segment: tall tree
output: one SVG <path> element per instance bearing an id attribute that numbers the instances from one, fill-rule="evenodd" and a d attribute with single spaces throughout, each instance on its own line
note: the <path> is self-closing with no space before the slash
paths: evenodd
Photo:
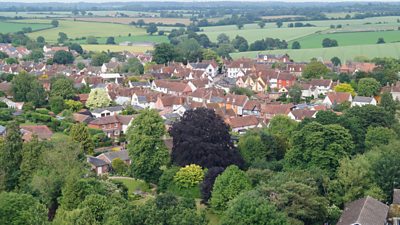
<path id="1" fill-rule="evenodd" d="M 179 122 L 174 123 L 169 132 L 173 138 L 172 161 L 176 164 L 182 166 L 190 164 L 196 164 L 206 168 L 217 167 L 215 166 L 226 167 L 232 164 L 243 166 L 243 160 L 233 144 L 229 132 L 229 128 L 219 116 L 217 116 L 213 110 L 202 108 L 198 108 L 198 109 L 186 111 L 182 118 Z"/>
<path id="2" fill-rule="evenodd" d="M 92 109 L 106 107 L 110 105 L 111 101 L 106 91 L 103 89 L 95 88 L 97 89 L 93 89 L 90 91 L 88 99 L 86 103 L 86 106 Z"/>
<path id="3" fill-rule="evenodd" d="M 53 96 L 59 96 L 63 98 L 64 99 L 73 99 L 71 98 L 75 97 L 76 91 L 73 86 L 73 82 L 72 80 L 67 78 L 68 77 L 60 76 L 62 77 L 58 77 L 53 80 L 52 81 L 50 95 Z"/>
<path id="4" fill-rule="evenodd" d="M 85 154 L 93 154 L 94 148 L 94 144 L 91 138 L 88 127 L 85 124 L 81 123 L 77 123 L 79 124 L 74 124 L 71 128 L 70 132 L 70 136 L 72 139 L 80 144 Z"/>
<path id="5" fill-rule="evenodd" d="M 15 122 L 11 122 L 7 127 L 7 133 L 3 144 L 0 149 L 0 157 L 1 171 L 3 176 L 0 181 L 1 183 L 1 188 L 7 191 L 12 191 L 17 187 L 18 183 L 20 167 L 22 160 L 22 151 L 23 145 L 22 136 L 18 124 Z"/>
<path id="6" fill-rule="evenodd" d="M 178 57 L 178 53 L 176 49 L 172 44 L 166 43 L 162 43 L 157 45 L 156 45 L 154 50 L 153 57 L 153 61 L 157 63 L 158 64 L 166 64 L 166 63 L 174 61 Z"/>
<path id="7" fill-rule="evenodd" d="M 325 76 L 329 71 L 329 70 L 323 63 L 316 60 L 312 60 L 304 69 L 302 76 L 307 79 L 315 78 L 319 78 Z"/>
<path id="8" fill-rule="evenodd" d="M 378 95 L 379 92 L 381 87 L 380 83 L 373 78 L 363 78 L 359 80 L 357 87 L 357 91 L 358 95 L 363 96 L 372 97 Z"/>
<path id="9" fill-rule="evenodd" d="M 204 204 L 208 204 L 208 202 L 211 197 L 211 192 L 213 188 L 215 181 L 215 180 L 217 177 L 219 175 L 226 169 L 222 167 L 213 167 L 208 169 L 204 179 L 202 183 L 201 184 L 201 193 L 202 201 Z"/>
<path id="10" fill-rule="evenodd" d="M 74 57 L 71 52 L 62 50 L 60 50 L 56 52 L 53 57 L 53 62 L 59 64 L 64 64 L 64 65 L 68 64 L 72 64 L 74 61 Z"/>
<path id="11" fill-rule="evenodd" d="M 381 96 L 380 106 L 382 107 L 388 112 L 394 115 L 396 112 L 396 103 L 393 98 L 392 94 L 389 92 L 384 92 Z"/>
<path id="12" fill-rule="evenodd" d="M 152 110 L 143 110 L 133 122 L 128 131 L 127 135 L 129 142 L 128 149 L 131 160 L 132 158 L 131 168 L 133 173 L 136 178 L 143 179 L 148 182 L 156 183 L 161 175 L 162 173 L 160 167 L 167 164 L 169 162 L 168 151 L 164 143 L 161 139 L 166 133 L 163 121 L 156 111 Z"/>
<path id="13" fill-rule="evenodd" d="M 227 207 L 229 201 L 232 200 L 242 192 L 246 191 L 251 189 L 251 183 L 245 172 L 239 169 L 235 164 L 231 166 L 227 167 L 223 173 L 217 177 L 214 184 L 210 201 L 212 209 L 219 212 L 224 211 Z"/>
<path id="14" fill-rule="evenodd" d="M 261 225 L 289 225 L 286 215 L 283 213 L 278 211 L 274 205 L 266 198 L 261 196 L 255 191 L 250 191 L 241 194 L 229 203 L 228 209 L 223 213 L 221 220 L 221 225 L 240 225 L 244 224 Z"/>
<path id="15" fill-rule="evenodd" d="M 12 89 L 13 95 L 15 100 L 21 102 L 32 102 L 33 105 L 37 107 L 42 106 L 45 102 L 46 95 L 43 86 L 37 81 L 35 77 L 25 72 L 21 72 L 13 78 L 12 83 Z"/>

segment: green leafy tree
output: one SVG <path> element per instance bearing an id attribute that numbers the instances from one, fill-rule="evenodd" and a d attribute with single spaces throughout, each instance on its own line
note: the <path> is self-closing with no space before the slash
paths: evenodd
<path id="1" fill-rule="evenodd" d="M 8 191 L 12 191 L 17 187 L 18 183 L 20 167 L 22 160 L 22 155 L 23 145 L 22 136 L 18 124 L 15 122 L 11 122 L 7 127 L 7 131 L 6 136 L 2 145 L 0 149 L 0 162 L 2 166 L 0 170 L 2 175 L 2 179 L 0 179 L 0 189 Z"/>
<path id="2" fill-rule="evenodd" d="M 148 24 L 148 25 L 146 29 L 146 32 L 150 34 L 151 35 L 152 35 L 158 31 L 158 29 L 155 23 L 152 23 Z"/>
<path id="3" fill-rule="evenodd" d="M 64 64 L 64 65 L 68 64 L 72 64 L 74 61 L 74 57 L 71 52 L 62 50 L 60 50 L 56 52 L 53 57 L 53 62 L 59 64 Z"/>
<path id="4" fill-rule="evenodd" d="M 72 126 L 70 132 L 70 136 L 72 139 L 80 144 L 85 154 L 93 154 L 94 148 L 94 144 L 91 138 L 88 127 L 82 123 L 78 123 L 73 125 Z"/>
<path id="5" fill-rule="evenodd" d="M 46 42 L 44 37 L 42 36 L 38 36 L 36 39 L 37 42 L 43 44 L 47 43 Z"/>
<path id="6" fill-rule="evenodd" d="M 292 44 L 292 49 L 301 49 L 301 46 L 299 42 L 298 41 L 294 41 Z"/>
<path id="7" fill-rule="evenodd" d="M 59 25 L 59 21 L 57 20 L 53 20 L 52 19 L 51 24 L 53 27 L 58 27 Z"/>
<path id="8" fill-rule="evenodd" d="M 329 73 L 330 70 L 321 62 L 314 60 L 312 60 L 304 69 L 302 76 L 306 79 L 319 78 L 324 76 Z"/>
<path id="9" fill-rule="evenodd" d="M 242 192 L 246 191 L 251 189 L 251 184 L 249 179 L 245 173 L 236 166 L 233 165 L 226 168 L 224 172 L 216 178 L 212 192 L 212 195 L 210 200 L 212 209 L 218 212 L 224 211 L 227 207 L 230 200 L 232 200 Z"/>
<path id="10" fill-rule="evenodd" d="M 294 85 L 290 88 L 288 93 L 291 98 L 291 101 L 296 104 L 300 103 L 302 94 L 302 88 L 298 85 L 296 84 Z"/>
<path id="11" fill-rule="evenodd" d="M 245 225 L 249 224 L 256 225 L 288 225 L 289 223 L 285 214 L 278 211 L 276 208 L 267 198 L 259 196 L 256 191 L 249 191 L 241 194 L 229 203 L 228 209 L 223 213 L 220 224 L 223 225 Z"/>
<path id="12" fill-rule="evenodd" d="M 295 131 L 298 125 L 298 123 L 287 116 L 282 115 L 278 115 L 276 116 L 275 116 L 270 120 L 268 128 L 268 132 L 274 135 L 277 135 L 287 140 L 292 136 L 293 131 Z"/>
<path id="13" fill-rule="evenodd" d="M 115 38 L 113 37 L 108 37 L 106 41 L 106 44 L 111 44 L 112 45 L 117 44 L 115 42 Z"/>
<path id="14" fill-rule="evenodd" d="M 51 83 L 51 88 L 50 95 L 53 96 L 58 96 L 63 98 L 64 99 L 72 99 L 76 94 L 76 90 L 75 90 L 73 85 L 73 81 L 67 78 L 67 77 L 62 76 L 54 79 Z"/>
<path id="15" fill-rule="evenodd" d="M 345 92 L 349 93 L 353 96 L 355 96 L 355 91 L 351 85 L 347 83 L 343 83 L 336 85 L 335 88 L 334 88 L 336 92 Z"/>
<path id="16" fill-rule="evenodd" d="M 153 57 L 153 61 L 157 63 L 158 64 L 165 64 L 169 62 L 171 62 L 178 58 L 179 54 L 177 51 L 177 50 L 174 45 L 167 43 L 163 43 L 156 45 L 154 50 Z"/>
<path id="17" fill-rule="evenodd" d="M 230 39 L 229 36 L 224 33 L 222 33 L 218 35 L 217 39 L 217 43 L 220 44 L 228 44 L 230 43 Z"/>
<path id="18" fill-rule="evenodd" d="M 91 89 L 87 102 L 86 100 L 86 106 L 91 109 L 98 108 L 106 107 L 110 105 L 111 101 L 106 91 L 107 90 L 95 88 L 97 89 Z"/>
<path id="19" fill-rule="evenodd" d="M 136 178 L 142 179 L 148 182 L 157 182 L 162 173 L 160 167 L 167 164 L 169 162 L 168 151 L 164 143 L 161 139 L 166 133 L 163 121 L 156 111 L 152 110 L 143 110 L 129 128 L 127 135 L 129 142 L 128 149 L 130 157 L 132 160 L 131 166 L 132 172 Z"/>
<path id="20" fill-rule="evenodd" d="M 64 103 L 65 104 L 65 108 L 72 111 L 73 112 L 77 112 L 83 108 L 83 104 L 81 102 L 77 101 L 76 101 L 69 99 L 70 100 L 65 100 Z"/>
<path id="21" fill-rule="evenodd" d="M 58 114 L 63 111 L 65 107 L 64 103 L 64 99 L 60 96 L 54 96 L 49 99 L 49 101 L 51 110 L 56 114 Z"/>
<path id="22" fill-rule="evenodd" d="M 359 80 L 357 87 L 357 91 L 358 95 L 363 96 L 367 96 L 369 97 L 378 95 L 381 87 L 380 83 L 373 78 L 363 78 Z"/>
<path id="23" fill-rule="evenodd" d="M 369 127 L 367 131 L 365 141 L 365 145 L 367 149 L 372 149 L 373 147 L 377 147 L 382 145 L 386 145 L 395 140 L 397 137 L 396 132 L 391 129 L 384 127 Z"/>
<path id="24" fill-rule="evenodd" d="M 203 169 L 199 166 L 195 164 L 191 164 L 186 166 L 182 168 L 176 173 L 174 177 L 174 181 L 180 186 L 184 188 L 187 188 L 195 186 L 201 182 L 204 178 L 204 173 Z"/>
<path id="25" fill-rule="evenodd" d="M 136 74 L 143 74 L 144 72 L 144 67 L 142 63 L 136 58 L 129 58 L 127 64 L 124 65 L 122 69 L 123 72 L 128 72 Z"/>
<path id="26" fill-rule="evenodd" d="M 83 54 L 83 49 L 80 44 L 76 43 L 72 43 L 69 47 L 70 50 L 73 50 L 80 54 Z"/>
<path id="27" fill-rule="evenodd" d="M 267 24 L 263 21 L 260 21 L 259 23 L 258 21 L 258 25 L 262 30 L 265 26 Z"/>
<path id="28" fill-rule="evenodd" d="M 183 58 L 184 61 L 194 62 L 195 61 L 202 60 L 201 56 L 202 58 L 203 51 L 201 46 L 195 39 L 191 38 L 192 39 L 187 39 L 181 42 L 177 45 L 177 47 L 179 50 L 180 54 Z"/>
<path id="29" fill-rule="evenodd" d="M 340 58 L 339 58 L 335 56 L 336 57 L 331 58 L 331 61 L 334 66 L 340 66 L 341 65 L 341 61 Z"/>
<path id="30" fill-rule="evenodd" d="M 42 85 L 38 82 L 34 76 L 29 74 L 25 72 L 22 72 L 17 75 L 13 79 L 11 84 L 12 84 L 11 88 L 15 100 L 21 102 L 32 102 L 34 106 L 38 107 L 44 105 L 46 96 L 45 91 Z"/>
<path id="31" fill-rule="evenodd" d="M 0 221 L 5 224 L 41 224 L 47 224 L 47 208 L 43 205 L 31 195 L 19 193 L 7 192 L 2 192 L 0 195 Z"/>
<path id="32" fill-rule="evenodd" d="M 339 125 L 323 125 L 313 122 L 306 125 L 298 131 L 294 132 L 292 139 L 292 148 L 287 152 L 285 156 L 287 167 L 292 168 L 301 168 L 305 169 L 311 167 L 319 168 L 326 171 L 332 175 L 338 166 L 340 159 L 349 156 L 352 152 L 354 147 L 350 133 L 346 129 Z"/>
<path id="33" fill-rule="evenodd" d="M 62 44 L 68 40 L 68 37 L 66 33 L 60 32 L 59 31 L 58 36 L 59 36 L 57 40 L 58 42 L 58 43 Z"/>
<path id="34" fill-rule="evenodd" d="M 382 44 L 386 43 L 384 39 L 385 38 L 380 37 L 379 39 L 378 37 L 377 44 Z"/>
<path id="35" fill-rule="evenodd" d="M 32 50 L 30 54 L 27 57 L 27 59 L 33 61 L 37 63 L 42 59 L 44 58 L 44 54 L 43 54 L 42 50 L 34 49 L 36 50 Z"/>
<path id="36" fill-rule="evenodd" d="M 105 63 L 108 63 L 110 60 L 110 58 L 106 53 L 102 52 L 100 53 L 96 53 L 92 55 L 92 59 L 91 64 L 93 66 L 101 66 Z"/>
<path id="37" fill-rule="evenodd" d="M 129 168 L 127 164 L 122 160 L 120 158 L 116 158 L 112 160 L 112 167 L 114 172 L 118 175 L 123 176 L 127 175 Z"/>
<path id="38" fill-rule="evenodd" d="M 98 41 L 96 37 L 92 36 L 88 36 L 86 39 L 87 44 L 95 45 L 98 44 Z"/>
<path id="39" fill-rule="evenodd" d="M 396 112 L 396 105 L 397 105 L 393 98 L 392 94 L 389 92 L 384 92 L 381 96 L 380 106 L 382 107 L 388 112 L 394 115 Z"/>
<path id="40" fill-rule="evenodd" d="M 276 22 L 277 27 L 280 28 L 283 26 L 283 22 L 279 20 L 279 21 Z"/>
<path id="41" fill-rule="evenodd" d="M 345 203 L 353 201 L 363 197 L 370 196 L 380 200 L 386 199 L 386 196 L 373 179 L 373 175 L 371 166 L 371 162 L 376 156 L 376 152 L 369 152 L 365 155 L 359 155 L 353 159 L 348 158 L 344 158 L 340 161 L 340 165 L 337 171 L 336 175 L 336 179 L 332 181 L 329 185 L 328 189 L 329 197 L 335 204 L 342 207 Z"/>

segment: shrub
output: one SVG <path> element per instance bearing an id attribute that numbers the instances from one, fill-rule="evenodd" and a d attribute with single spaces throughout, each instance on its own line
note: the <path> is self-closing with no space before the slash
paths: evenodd
<path id="1" fill-rule="evenodd" d="M 195 164 L 191 164 L 184 167 L 179 170 L 174 177 L 174 181 L 181 187 L 186 188 L 195 186 L 201 182 L 204 178 L 204 172 L 201 167 Z"/>

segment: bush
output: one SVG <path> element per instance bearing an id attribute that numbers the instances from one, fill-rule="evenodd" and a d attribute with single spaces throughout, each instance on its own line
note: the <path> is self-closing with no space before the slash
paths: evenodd
<path id="1" fill-rule="evenodd" d="M 201 182 L 204 178 L 204 172 L 201 167 L 195 164 L 191 164 L 184 167 L 179 170 L 174 177 L 174 181 L 179 186 L 185 188 L 187 188 L 195 186 Z"/>
<path id="2" fill-rule="evenodd" d="M 157 192 L 165 192 L 168 188 L 173 182 L 174 177 L 179 170 L 180 168 L 181 167 L 173 166 L 172 167 L 164 170 L 159 180 Z"/>
<path id="3" fill-rule="evenodd" d="M 112 165 L 113 171 L 114 171 L 116 175 L 124 176 L 128 174 L 128 166 L 124 161 L 119 158 L 116 158 L 112 160 Z"/>

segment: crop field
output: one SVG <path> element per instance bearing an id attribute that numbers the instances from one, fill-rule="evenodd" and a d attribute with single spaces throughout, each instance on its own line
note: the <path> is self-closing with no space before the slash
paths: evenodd
<path id="1" fill-rule="evenodd" d="M 37 30 L 49 28 L 52 26 L 50 24 L 32 23 L 22 23 L 12 22 L 0 21 L 0 33 L 4 33 L 15 32 L 21 31 L 24 28 L 31 27 L 33 31 L 34 30 Z"/>
<path id="2" fill-rule="evenodd" d="M 400 40 L 400 30 L 394 31 L 370 32 L 347 32 L 343 33 L 321 34 L 314 34 L 295 40 L 299 42 L 302 48 L 322 48 L 322 40 L 325 38 L 329 38 L 337 40 L 339 45 L 340 46 L 361 45 L 376 44 L 378 38 L 384 38 L 386 43 L 399 42 Z"/>
<path id="3" fill-rule="evenodd" d="M 108 17 L 78 17 L 80 18 L 76 18 L 76 20 L 81 21 L 111 23 L 128 24 L 132 22 L 136 22 L 141 19 L 146 23 L 160 23 L 169 24 L 173 25 L 177 23 L 181 23 L 186 25 L 190 24 L 190 20 L 187 18 L 149 18 L 129 17 L 122 18 Z M 70 21 L 73 18 L 69 18 Z"/>
<path id="4" fill-rule="evenodd" d="M 289 54 L 290 57 L 296 61 L 308 61 L 313 57 L 324 60 L 329 60 L 335 56 L 339 57 L 342 61 L 351 60 L 358 56 L 363 56 L 368 58 L 381 57 L 389 57 L 400 58 L 400 43 L 389 43 L 387 44 L 359 45 L 338 47 L 328 48 L 322 48 L 300 49 L 296 50 L 290 49 L 277 50 L 267 51 L 263 51 L 260 53 L 277 54 Z M 230 55 L 234 58 L 238 58 L 245 57 L 254 58 L 258 52 L 244 52 L 240 53 L 235 53 Z"/>
<path id="5" fill-rule="evenodd" d="M 70 12 L 29 12 L 7 12 L 1 11 L 0 14 L 1 17 L 8 17 L 13 18 L 17 16 L 19 17 L 30 18 L 38 18 L 57 17 L 61 17 L 72 16 L 72 13 Z"/>
<path id="6" fill-rule="evenodd" d="M 120 36 L 129 36 L 129 34 L 134 36 L 139 35 L 145 35 L 146 33 L 145 29 L 141 28 L 137 28 L 133 26 L 119 24 L 103 23 L 87 22 L 75 21 L 59 20 L 60 25 L 56 28 L 35 32 L 30 33 L 29 35 L 31 38 L 35 38 L 39 36 L 45 37 L 46 41 L 51 42 L 56 42 L 58 37 L 58 32 L 63 32 L 67 34 L 69 38 L 77 38 L 91 36 L 99 37 Z M 38 21 L 43 23 L 47 20 L 38 20 Z M 30 21 L 36 21 L 34 20 L 27 20 Z M 50 23 L 50 20 L 46 21 Z"/>
<path id="7" fill-rule="evenodd" d="M 138 53 L 142 53 L 144 52 L 153 50 L 153 46 L 147 45 L 141 45 L 129 46 L 109 45 L 87 45 L 85 44 L 81 47 L 85 50 L 89 51 L 100 52 L 105 51 L 105 52 L 109 51 L 114 52 L 120 52 L 125 51 Z"/>
<path id="8" fill-rule="evenodd" d="M 115 36 L 114 39 L 116 44 L 118 44 L 122 42 L 129 41 L 133 43 L 142 43 L 149 42 L 154 43 L 156 44 L 165 42 L 169 42 L 168 38 L 166 36 L 152 35 L 140 35 L 138 36 Z M 99 37 L 101 38 L 97 38 L 98 43 L 101 44 L 106 44 L 107 37 Z M 86 40 L 80 40 L 76 41 L 73 41 L 80 44 L 86 44 Z"/>
<path id="9" fill-rule="evenodd" d="M 212 41 L 216 41 L 219 34 L 224 33 L 232 39 L 237 35 L 242 36 L 246 39 L 251 43 L 257 40 L 268 37 L 273 38 L 277 38 L 282 39 L 288 41 L 300 38 L 305 36 L 310 35 L 318 31 L 321 31 L 328 28 L 314 27 L 292 28 L 257 28 L 253 26 L 244 26 L 246 27 L 240 30 L 236 27 L 236 29 L 216 31 L 211 31 L 199 32 L 206 34 Z"/>

